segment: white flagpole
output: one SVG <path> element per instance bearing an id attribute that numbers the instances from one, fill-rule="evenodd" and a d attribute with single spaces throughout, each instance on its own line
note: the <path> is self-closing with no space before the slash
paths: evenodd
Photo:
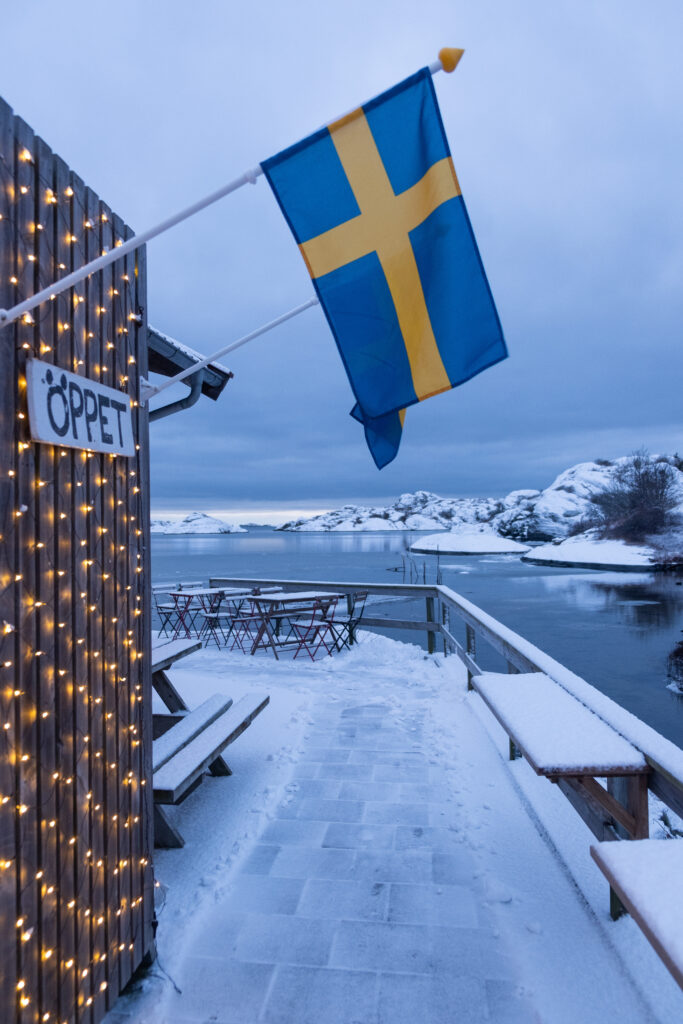
<path id="1" fill-rule="evenodd" d="M 9 309 L 0 309 L 0 329 L 27 314 L 42 302 L 53 298 L 67 289 L 76 285 L 94 273 L 98 272 L 125 255 L 209 206 L 248 183 L 255 184 L 259 176 L 263 174 L 262 166 L 258 165 L 219 189 L 157 225 L 140 234 L 136 235 L 70 274 Z M 464 51 L 452 48 L 444 48 L 439 53 L 439 59 L 433 63 L 428 68 L 432 75 L 441 70 L 449 72 L 454 70 Z"/>
<path id="2" fill-rule="evenodd" d="M 190 217 L 234 191 L 249 183 L 255 184 L 257 179 L 263 172 L 259 165 L 241 175 L 221 188 L 141 234 L 136 235 L 58 281 L 43 289 L 29 298 L 7 310 L 0 309 L 0 328 L 7 325 L 28 313 L 41 303 L 76 285 L 92 274 L 97 272 L 184 220 Z"/>
<path id="3" fill-rule="evenodd" d="M 143 377 L 141 381 L 140 403 L 144 404 L 150 399 L 173 385 L 194 374 L 214 361 L 303 312 L 319 303 L 319 299 L 315 296 L 305 302 L 265 324 L 227 346 L 189 367 L 155 387 L 151 387 Z"/>

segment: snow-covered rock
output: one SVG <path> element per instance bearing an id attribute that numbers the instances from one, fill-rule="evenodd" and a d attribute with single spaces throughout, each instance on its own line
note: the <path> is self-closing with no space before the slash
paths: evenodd
<path id="1" fill-rule="evenodd" d="M 158 520 L 151 520 L 151 532 L 169 534 L 214 534 L 243 533 L 247 532 L 239 525 L 227 523 L 217 518 L 201 512 L 194 512 L 189 514 L 183 519 L 178 521 Z"/>
<path id="2" fill-rule="evenodd" d="M 458 555 L 463 554 L 523 553 L 529 551 L 529 547 L 507 538 L 501 537 L 490 530 L 482 529 L 475 532 L 447 532 L 431 535 L 421 538 L 412 545 L 410 551 L 418 553 L 434 553 Z"/>
<path id="3" fill-rule="evenodd" d="M 591 499 L 610 485 L 616 470 L 627 462 L 629 457 L 580 463 L 564 471 L 545 490 L 520 489 L 512 491 L 505 498 L 443 498 L 426 491 L 403 494 L 393 504 L 386 507 L 364 507 L 351 505 L 310 518 L 287 522 L 279 529 L 295 531 L 319 531 L 394 530 L 470 532 L 480 524 L 486 524 L 494 533 L 518 542 L 548 542 L 565 538 L 594 508 Z M 679 493 L 683 517 L 683 473 L 678 469 L 679 461 L 673 457 L 663 457 L 671 465 Z"/>
<path id="4" fill-rule="evenodd" d="M 632 545 L 620 540 L 599 539 L 592 530 L 586 533 L 568 538 L 563 541 L 540 546 L 523 556 L 523 560 L 535 564 L 568 565 L 580 568 L 604 568 L 636 570 L 652 570 L 659 560 L 655 549 L 647 545 Z"/>
<path id="5" fill-rule="evenodd" d="M 386 507 L 368 507 L 347 505 L 339 509 L 310 518 L 287 522 L 279 529 L 295 531 L 375 531 L 390 530 L 433 531 L 437 529 L 450 530 L 464 524 L 471 526 L 489 521 L 492 516 L 503 510 L 503 504 L 496 498 L 461 498 L 453 499 L 443 498 L 426 491 L 418 491 L 412 494 L 402 494 L 393 504 Z"/>

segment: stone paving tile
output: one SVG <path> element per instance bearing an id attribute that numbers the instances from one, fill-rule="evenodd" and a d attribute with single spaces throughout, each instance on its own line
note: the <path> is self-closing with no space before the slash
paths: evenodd
<path id="1" fill-rule="evenodd" d="M 353 747 L 353 734 L 349 734 L 335 729 L 328 729 L 314 732 L 305 735 L 304 739 L 306 743 L 314 747 L 336 747 L 349 748 Z"/>
<path id="2" fill-rule="evenodd" d="M 293 766 L 292 773 L 292 777 L 294 780 L 305 779 L 314 779 L 316 776 L 319 769 L 318 765 L 314 763 L 306 763 L 300 762 Z"/>
<path id="3" fill-rule="evenodd" d="M 296 819 L 303 800 L 303 795 L 297 792 L 292 792 L 283 800 L 275 810 L 275 818 L 280 819 Z"/>
<path id="4" fill-rule="evenodd" d="M 304 819 L 308 819 L 320 821 L 353 823 L 362 821 L 364 814 L 364 805 L 362 801 L 335 800 L 329 800 L 314 798 L 304 798 L 299 807 L 297 817 Z"/>
<path id="5" fill-rule="evenodd" d="M 260 845 L 255 846 L 241 868 L 242 873 L 261 875 L 270 873 L 272 865 L 281 849 L 279 845 Z"/>
<path id="6" fill-rule="evenodd" d="M 473 854 L 462 844 L 460 849 L 450 854 L 434 853 L 432 857 L 432 881 L 437 884 L 472 885 L 475 869 Z"/>
<path id="7" fill-rule="evenodd" d="M 352 748 L 352 755 L 358 758 L 365 756 L 366 752 L 374 752 L 382 754 L 388 757 L 395 757 L 406 752 L 406 735 L 396 735 L 379 731 L 356 736 L 350 744 Z"/>
<path id="8" fill-rule="evenodd" d="M 297 910 L 297 916 L 323 917 L 331 919 L 383 921 L 387 914 L 390 886 L 386 883 L 367 881 L 339 880 L 334 881 L 310 879 L 305 884 Z"/>
<path id="9" fill-rule="evenodd" d="M 203 1021 L 210 1020 L 219 1024 L 246 1024 L 258 1018 L 274 969 L 273 965 L 246 963 L 206 957 L 191 957 L 186 960 L 176 980 L 184 995 L 178 996 L 177 1009 L 177 1018 Z M 175 1019 L 176 1009 L 172 1004 L 168 1019 Z"/>
<path id="10" fill-rule="evenodd" d="M 452 790 L 448 786 L 426 783 L 400 783 L 400 798 L 409 802 L 432 803 L 450 802 L 453 796 Z"/>
<path id="11" fill-rule="evenodd" d="M 359 780 L 373 780 L 374 766 L 342 764 L 328 764 L 318 765 L 316 777 L 322 779 Z"/>
<path id="12" fill-rule="evenodd" d="M 268 823 L 261 837 L 262 841 L 267 844 L 286 844 L 320 846 L 327 828 L 326 822 L 300 820 L 291 820 L 279 819 Z"/>
<path id="13" fill-rule="evenodd" d="M 296 792 L 303 796 L 330 799 L 335 799 L 340 796 L 343 799 L 362 799 L 362 797 L 346 797 L 340 791 L 343 785 L 339 780 L 325 779 L 302 779 L 297 781 L 297 788 Z"/>
<path id="14" fill-rule="evenodd" d="M 403 883 L 429 883 L 432 879 L 433 869 L 431 852 L 425 850 L 396 852 L 390 850 L 378 852 L 374 851 L 358 851 L 352 877 L 359 879 L 371 879 L 375 881 Z"/>
<path id="15" fill-rule="evenodd" d="M 278 967 L 262 1018 L 264 1024 L 373 1024 L 376 1020 L 377 977 L 374 973 L 363 971 L 334 970 L 327 968 L 295 967 Z M 252 1024 L 246 1021 L 241 1024 Z"/>
<path id="16" fill-rule="evenodd" d="M 400 923 L 431 924 L 454 927 L 476 928 L 480 924 L 476 901 L 469 887 L 458 885 L 449 885 L 439 886 L 432 884 L 391 884 L 389 897 L 388 920 Z"/>
<path id="17" fill-rule="evenodd" d="M 400 785 L 383 782 L 379 783 L 370 781 L 362 782 L 355 782 L 351 781 L 342 783 L 338 794 L 341 799 L 400 802 Z"/>
<path id="18" fill-rule="evenodd" d="M 348 763 L 353 764 L 369 764 L 390 766 L 396 768 L 410 768 L 414 766 L 427 766 L 428 762 L 422 754 L 408 752 L 403 749 L 394 751 L 372 747 L 365 749 L 358 749 L 357 747 L 349 751 Z"/>
<path id="19" fill-rule="evenodd" d="M 304 882 L 300 879 L 257 875 L 239 874 L 236 879 L 231 890 L 229 905 L 233 911 L 240 911 L 279 914 L 292 914 L 296 910 Z"/>
<path id="20" fill-rule="evenodd" d="M 355 865 L 355 851 L 347 849 L 313 849 L 297 846 L 287 846 L 281 848 L 270 869 L 270 874 L 279 877 L 334 879 L 350 878 Z"/>
<path id="21" fill-rule="evenodd" d="M 388 824 L 400 826 L 429 826 L 429 812 L 428 808 L 420 804 L 381 802 L 368 801 L 365 806 L 363 821 L 374 824 Z"/>
<path id="22" fill-rule="evenodd" d="M 378 1024 L 415 1024 L 420 1021 L 435 1024 L 482 1024 L 489 1019 L 485 987 L 479 979 L 463 977 L 381 974 L 379 983 Z M 501 1024 L 496 1017 L 490 1017 L 497 1024 Z"/>
<path id="23" fill-rule="evenodd" d="M 429 929 L 425 926 L 353 921 L 342 921 L 336 934 L 329 964 L 334 967 L 342 967 L 350 970 L 364 969 L 428 974 L 432 968 L 432 959 Z"/>
<path id="24" fill-rule="evenodd" d="M 382 849 L 389 850 L 393 849 L 395 828 L 388 825 L 374 825 L 339 823 L 332 823 L 327 828 L 322 845 L 326 847 L 361 849 Z"/>
<path id="25" fill-rule="evenodd" d="M 343 764 L 347 761 L 351 752 L 348 748 L 334 748 L 322 747 L 314 748 L 310 747 L 303 752 L 301 756 L 301 761 L 305 763 L 309 762 Z"/>
<path id="26" fill-rule="evenodd" d="M 406 850 L 423 848 L 431 850 L 437 853 L 455 853 L 463 843 L 463 836 L 461 832 L 444 827 L 427 827 L 419 826 L 413 827 L 399 825 L 396 829 L 395 846 L 397 850 Z"/>
<path id="27" fill-rule="evenodd" d="M 378 703 L 370 703 L 365 705 L 358 705 L 343 709 L 340 713 L 341 719 L 369 719 L 376 717 L 384 719 L 388 713 L 391 713 L 392 709 L 390 705 Z"/>
<path id="28" fill-rule="evenodd" d="M 542 1024 L 541 1019 L 535 1010 L 531 1001 L 520 988 L 518 984 L 506 981 L 488 980 L 486 984 L 486 992 L 491 1021 L 495 1021 L 495 1024 Z"/>
<path id="29" fill-rule="evenodd" d="M 236 942 L 235 951 L 236 959 L 244 961 L 316 966 L 325 966 L 328 962 L 334 936 L 338 926 L 335 920 L 316 919 L 312 916 L 304 917 L 270 914 L 266 915 L 254 914 L 248 916 L 240 930 Z"/>
<path id="30" fill-rule="evenodd" d="M 373 777 L 374 781 L 399 782 L 418 782 L 425 783 L 430 781 L 430 768 L 425 765 L 419 765 L 408 767 L 395 767 L 387 765 L 375 765 Z"/>

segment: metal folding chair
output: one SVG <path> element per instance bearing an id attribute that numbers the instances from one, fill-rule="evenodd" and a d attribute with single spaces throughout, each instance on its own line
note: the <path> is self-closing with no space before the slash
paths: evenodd
<path id="1" fill-rule="evenodd" d="M 357 592 L 347 597 L 347 615 L 340 618 L 335 618 L 333 624 L 333 631 L 335 635 L 336 650 L 341 651 L 346 647 L 350 648 L 355 638 L 356 628 L 363 615 L 368 595 L 368 592 Z"/>
<path id="2" fill-rule="evenodd" d="M 294 656 L 294 660 L 303 649 L 313 661 L 318 651 L 323 647 L 329 656 L 336 648 L 336 640 L 333 626 L 335 609 L 338 599 L 337 595 L 326 598 L 318 598 L 313 604 L 311 618 L 307 621 L 293 619 L 290 624 L 292 632 L 298 641 Z"/>

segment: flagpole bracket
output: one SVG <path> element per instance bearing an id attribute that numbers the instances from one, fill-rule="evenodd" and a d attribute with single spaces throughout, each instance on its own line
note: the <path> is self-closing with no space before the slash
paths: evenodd
<path id="1" fill-rule="evenodd" d="M 150 384 L 147 378 L 141 376 L 139 380 L 139 401 L 141 405 L 145 405 L 157 392 L 156 388 Z"/>

